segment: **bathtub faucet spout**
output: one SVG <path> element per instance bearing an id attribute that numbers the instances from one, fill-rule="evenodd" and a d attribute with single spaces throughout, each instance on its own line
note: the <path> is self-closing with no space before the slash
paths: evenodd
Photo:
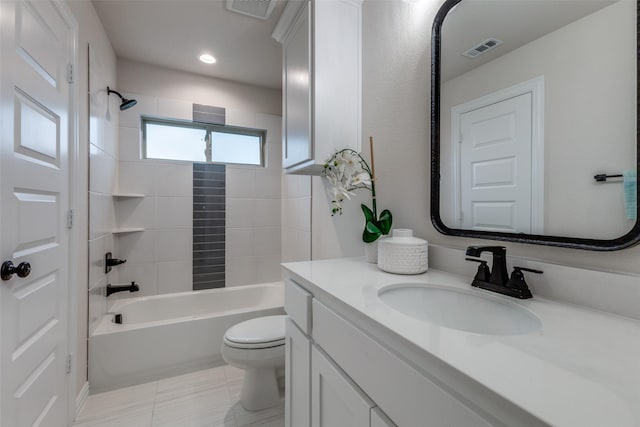
<path id="1" fill-rule="evenodd" d="M 132 281 L 130 285 L 115 285 L 108 284 L 106 288 L 106 295 L 107 297 L 112 294 L 114 293 L 126 291 L 133 292 L 138 292 L 140 288 L 139 289 L 139 285 L 134 282 L 136 281 Z"/>

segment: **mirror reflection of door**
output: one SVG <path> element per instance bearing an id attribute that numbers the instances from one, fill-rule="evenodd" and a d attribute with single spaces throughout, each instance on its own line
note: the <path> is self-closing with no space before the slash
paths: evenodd
<path id="1" fill-rule="evenodd" d="M 454 192 L 453 198 L 452 222 L 460 228 L 477 230 L 522 233 L 541 233 L 543 228 L 542 193 L 544 186 L 542 173 L 536 173 L 541 170 L 542 141 L 538 141 L 537 122 L 544 112 L 534 110 L 538 104 L 533 100 L 541 95 L 543 81 L 541 77 L 532 81 L 453 107 L 451 111 L 453 159 L 454 164 L 452 180 Z"/>

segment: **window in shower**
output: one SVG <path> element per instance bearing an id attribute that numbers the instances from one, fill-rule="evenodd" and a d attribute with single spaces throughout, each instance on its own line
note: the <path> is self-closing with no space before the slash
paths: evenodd
<path id="1" fill-rule="evenodd" d="M 208 163 L 243 164 L 260 166 L 264 165 L 264 143 L 266 139 L 266 131 L 262 130 L 222 125 L 214 125 L 175 120 L 142 117 L 143 158 L 175 160 Z"/>

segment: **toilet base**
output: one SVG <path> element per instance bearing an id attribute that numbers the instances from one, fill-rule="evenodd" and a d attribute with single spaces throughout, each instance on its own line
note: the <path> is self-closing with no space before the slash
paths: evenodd
<path id="1" fill-rule="evenodd" d="M 280 401 L 280 395 L 278 387 L 278 383 L 275 369 L 246 369 L 245 376 L 242 388 L 240 402 L 243 408 L 249 411 L 255 411 L 265 409 L 277 405 Z"/>

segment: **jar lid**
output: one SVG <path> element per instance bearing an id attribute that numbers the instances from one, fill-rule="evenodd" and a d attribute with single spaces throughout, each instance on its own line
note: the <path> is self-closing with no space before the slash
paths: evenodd
<path id="1" fill-rule="evenodd" d="M 393 229 L 390 237 L 380 239 L 380 244 L 418 245 L 427 245 L 428 243 L 426 240 L 413 236 L 413 229 Z"/>
<path id="2" fill-rule="evenodd" d="M 392 236 L 395 237 L 413 237 L 413 230 L 411 229 L 393 229 L 392 232 Z"/>

